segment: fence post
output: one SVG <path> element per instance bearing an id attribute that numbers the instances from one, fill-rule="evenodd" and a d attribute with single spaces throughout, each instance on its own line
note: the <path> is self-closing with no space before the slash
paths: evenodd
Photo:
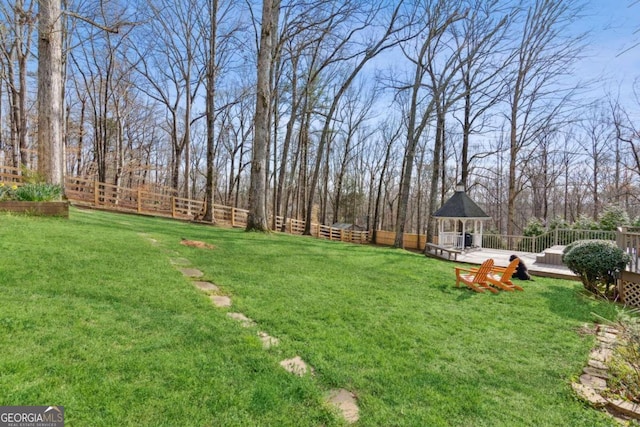
<path id="1" fill-rule="evenodd" d="M 235 227 L 235 207 L 232 207 L 231 210 L 231 226 L 234 227 Z"/>
<path id="2" fill-rule="evenodd" d="M 142 205 L 141 198 L 142 191 L 140 187 L 138 187 L 137 192 L 137 212 L 140 213 L 141 213 L 142 209 Z"/>
<path id="3" fill-rule="evenodd" d="M 172 218 L 175 218 L 176 216 L 176 200 L 175 196 L 171 196 L 171 208 Z"/>
<path id="4" fill-rule="evenodd" d="M 96 178 L 96 180 L 94 180 L 94 206 L 96 206 L 96 208 L 99 204 L 99 183 Z"/>

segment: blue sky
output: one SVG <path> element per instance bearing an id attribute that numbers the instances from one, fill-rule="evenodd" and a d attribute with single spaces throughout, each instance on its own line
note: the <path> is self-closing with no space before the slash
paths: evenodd
<path id="1" fill-rule="evenodd" d="M 591 29 L 589 48 L 584 52 L 587 56 L 580 65 L 580 73 L 592 78 L 596 78 L 602 82 L 603 90 L 617 91 L 619 84 L 622 98 L 628 98 L 634 79 L 640 78 L 640 45 L 624 52 L 640 41 L 640 0 L 589 0 L 585 11 L 586 15 L 583 22 L 585 29 Z"/>

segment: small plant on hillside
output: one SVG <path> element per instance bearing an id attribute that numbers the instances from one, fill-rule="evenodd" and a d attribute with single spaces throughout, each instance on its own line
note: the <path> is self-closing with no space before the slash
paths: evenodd
<path id="1" fill-rule="evenodd" d="M 569 269 L 578 275 L 584 286 L 588 291 L 597 295 L 607 298 L 615 298 L 615 281 L 618 274 L 623 270 L 630 260 L 630 256 L 616 246 L 615 242 L 600 240 L 580 240 L 569 245 L 564 249 L 563 256 L 563 261 Z"/>
<path id="2" fill-rule="evenodd" d="M 608 387 L 611 394 L 636 403 L 640 403 L 640 320 L 637 316 L 640 312 L 636 309 L 633 313 L 627 313 L 623 312 L 618 315 L 618 320 L 615 325 L 620 332 L 609 363 L 609 372 L 610 378 L 608 382 Z"/>

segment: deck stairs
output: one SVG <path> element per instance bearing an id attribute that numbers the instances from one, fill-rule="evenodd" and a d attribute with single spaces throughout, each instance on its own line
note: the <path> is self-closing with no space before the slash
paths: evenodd
<path id="1" fill-rule="evenodd" d="M 563 251 L 566 246 L 562 245 L 555 245 L 545 250 L 541 253 L 536 255 L 536 264 L 559 265 L 559 266 L 563 265 L 562 259 Z"/>

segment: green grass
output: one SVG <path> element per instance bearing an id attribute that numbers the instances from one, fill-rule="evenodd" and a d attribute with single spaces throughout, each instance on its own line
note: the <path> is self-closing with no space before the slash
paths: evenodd
<path id="1" fill-rule="evenodd" d="M 63 405 L 68 426 L 331 426 L 343 424 L 323 402 L 323 393 L 335 387 L 350 389 L 358 396 L 361 426 L 608 426 L 616 423 L 574 398 L 570 384 L 585 364 L 594 337 L 579 335 L 575 330 L 598 315 L 613 319 L 615 308 L 585 297 L 578 282 L 538 278 L 525 285 L 525 292 L 485 295 L 454 287 L 453 264 L 398 250 L 328 242 L 304 237 L 254 233 L 131 216 L 73 210 L 69 220 L 0 215 L 0 405 Z M 169 262 L 175 257 L 185 257 L 234 300 L 231 309 L 218 309 Z M 314 375 L 300 378 L 284 371 L 278 363 L 297 354 L 314 368 Z M 225 315 L 229 311 L 239 311 L 256 321 L 258 326 L 247 329 Z M 263 351 L 257 333 L 260 329 L 281 340 L 279 346 Z M 215 244 L 214 251 L 180 245 L 181 237 Z"/>

